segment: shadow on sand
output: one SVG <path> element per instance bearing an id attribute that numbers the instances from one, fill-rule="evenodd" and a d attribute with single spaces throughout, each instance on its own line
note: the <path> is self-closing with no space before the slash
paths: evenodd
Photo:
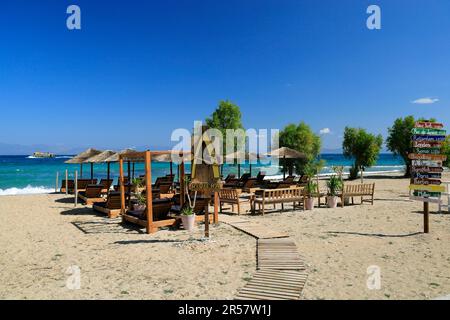
<path id="1" fill-rule="evenodd" d="M 421 232 L 417 232 L 406 234 L 382 234 L 372 233 L 374 234 L 369 233 L 351 232 L 330 231 L 329 231 L 327 233 L 331 234 L 335 234 L 354 235 L 365 236 L 369 237 L 392 238 L 398 238 L 414 236 L 421 234 L 423 234 Z"/>
<path id="2" fill-rule="evenodd" d="M 146 240 L 122 240 L 114 242 L 114 244 L 130 245 L 131 244 L 142 244 L 159 243 L 183 243 L 187 241 L 183 240 L 179 240 L 163 239 L 157 240 L 159 239 L 148 239 Z"/>
<path id="3" fill-rule="evenodd" d="M 131 228 L 124 225 L 116 220 L 106 219 L 106 217 L 104 221 L 90 221 L 86 222 L 76 221 L 72 223 L 75 227 L 81 231 L 86 234 L 123 234 L 138 233 L 142 234 L 145 232 L 138 228 Z"/>
<path id="4" fill-rule="evenodd" d="M 59 203 L 68 204 L 74 204 L 74 197 L 66 197 L 64 198 L 60 198 L 55 200 L 55 202 Z"/>

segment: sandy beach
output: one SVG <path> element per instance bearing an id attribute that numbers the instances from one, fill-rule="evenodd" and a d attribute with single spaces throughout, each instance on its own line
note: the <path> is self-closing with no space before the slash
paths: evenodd
<path id="1" fill-rule="evenodd" d="M 80 206 L 73 208 L 72 197 L 59 194 L 0 196 L 0 299 L 233 299 L 236 293 L 249 279 L 255 270 L 255 239 L 224 223 L 211 227 L 212 241 L 202 241 L 202 224 L 192 235 L 182 230 L 162 230 L 150 236 L 131 226 L 122 227 L 120 219 L 111 220 L 96 214 L 88 207 Z M 422 204 L 408 200 L 408 179 L 379 177 L 365 180 L 376 183 L 375 204 L 354 205 L 336 209 L 316 208 L 312 211 L 293 211 L 286 206 L 287 211 L 248 217 L 270 228 L 286 232 L 291 235 L 305 261 L 309 275 L 303 294 L 303 299 L 430 299 L 450 294 L 450 214 L 436 214 L 437 205 L 431 205 L 430 234 L 423 234 Z M 381 289 L 372 291 L 367 288 L 367 267 L 377 265 L 381 272 Z M 81 288 L 74 290 L 66 287 L 70 266 L 79 266 L 81 274 Z M 443 180 L 450 180 L 450 175 L 446 173 Z"/>

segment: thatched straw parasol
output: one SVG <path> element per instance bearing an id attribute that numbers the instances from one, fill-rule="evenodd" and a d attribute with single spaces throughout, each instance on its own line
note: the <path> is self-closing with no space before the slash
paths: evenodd
<path id="1" fill-rule="evenodd" d="M 83 173 L 83 163 L 86 163 L 88 159 L 97 155 L 101 153 L 102 151 L 92 148 L 88 148 L 88 149 L 84 151 L 72 158 L 66 161 L 65 162 L 65 163 L 72 164 L 80 164 L 80 177 L 82 177 Z M 93 175 L 92 170 L 92 164 L 91 167 L 91 179 L 93 178 L 92 175 Z"/>
<path id="2" fill-rule="evenodd" d="M 125 154 L 135 153 L 139 153 L 139 152 L 133 149 L 129 148 L 127 148 L 116 153 L 105 159 L 104 161 L 108 163 L 113 162 L 119 162 L 119 156 Z M 127 161 L 128 169 L 128 176 L 129 182 L 131 182 L 131 178 L 132 176 L 134 179 L 134 169 L 135 165 L 133 161 L 133 173 L 131 177 L 131 171 L 130 162 L 131 161 Z"/>
<path id="3" fill-rule="evenodd" d="M 280 148 L 272 151 L 266 154 L 268 156 L 274 157 L 285 160 L 286 159 L 306 159 L 306 155 L 303 153 L 293 149 L 286 147 L 282 147 Z M 286 171 L 287 170 L 283 170 L 283 179 L 285 179 Z M 283 165 L 285 165 L 285 161 L 283 161 Z"/>
<path id="4" fill-rule="evenodd" d="M 152 161 L 159 162 L 165 162 L 170 163 L 170 174 L 172 177 L 173 173 L 173 161 L 172 156 L 173 154 L 177 154 L 181 161 L 184 162 L 190 162 L 191 160 L 191 156 L 190 152 L 183 152 L 183 156 L 181 157 L 179 153 L 169 151 L 169 152 L 152 156 Z M 178 170 L 179 172 L 179 168 L 178 166 Z"/>
<path id="5" fill-rule="evenodd" d="M 106 150 L 102 152 L 101 153 L 86 160 L 86 162 L 91 163 L 91 168 L 92 168 L 94 163 L 107 163 L 107 179 L 109 182 L 110 178 L 110 162 L 105 160 L 107 160 L 110 157 L 116 154 L 117 153 L 111 150 Z"/>

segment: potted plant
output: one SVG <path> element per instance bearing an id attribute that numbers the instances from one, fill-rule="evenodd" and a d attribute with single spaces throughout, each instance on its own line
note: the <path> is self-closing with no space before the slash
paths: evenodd
<path id="1" fill-rule="evenodd" d="M 188 231 L 192 231 L 194 229 L 195 219 L 195 215 L 196 217 L 194 210 L 189 205 L 184 207 L 183 208 L 181 211 L 181 218 L 184 229 Z"/>
<path id="2" fill-rule="evenodd" d="M 334 171 L 341 182 L 341 190 L 344 184 L 343 177 L 344 166 L 332 166 L 332 170 Z M 349 204 L 349 197 L 345 197 L 344 200 L 344 204 L 347 205 Z"/>
<path id="3" fill-rule="evenodd" d="M 194 229 L 195 219 L 196 216 L 194 211 L 196 200 L 197 195 L 197 191 L 194 192 L 194 198 L 195 199 L 191 200 L 191 195 L 190 197 L 188 185 L 189 187 L 189 180 L 187 177 L 184 182 L 185 193 L 187 197 L 188 201 L 182 209 L 181 212 L 181 218 L 184 229 L 188 231 L 192 231 Z"/>
<path id="4" fill-rule="evenodd" d="M 338 191 L 341 190 L 342 186 L 342 182 L 338 176 L 332 175 L 334 176 L 331 176 L 327 183 L 328 190 L 327 203 L 328 207 L 331 208 L 336 208 L 337 206 L 338 196 Z"/>
<path id="5" fill-rule="evenodd" d="M 305 203 L 305 209 L 308 210 L 312 210 L 314 206 L 314 199 L 313 195 L 317 190 L 317 184 L 315 183 L 311 180 L 309 180 L 305 186 L 305 198 L 306 196 Z"/>

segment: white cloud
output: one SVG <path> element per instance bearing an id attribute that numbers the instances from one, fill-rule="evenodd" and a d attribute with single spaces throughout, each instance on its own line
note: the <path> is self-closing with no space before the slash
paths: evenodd
<path id="1" fill-rule="evenodd" d="M 320 130 L 319 133 L 322 134 L 330 134 L 331 132 L 332 131 L 328 128 L 324 128 Z"/>
<path id="2" fill-rule="evenodd" d="M 413 101 L 412 102 L 412 103 L 417 104 L 431 104 L 435 103 L 439 101 L 439 99 L 435 98 L 426 97 L 424 98 L 420 98 Z"/>

